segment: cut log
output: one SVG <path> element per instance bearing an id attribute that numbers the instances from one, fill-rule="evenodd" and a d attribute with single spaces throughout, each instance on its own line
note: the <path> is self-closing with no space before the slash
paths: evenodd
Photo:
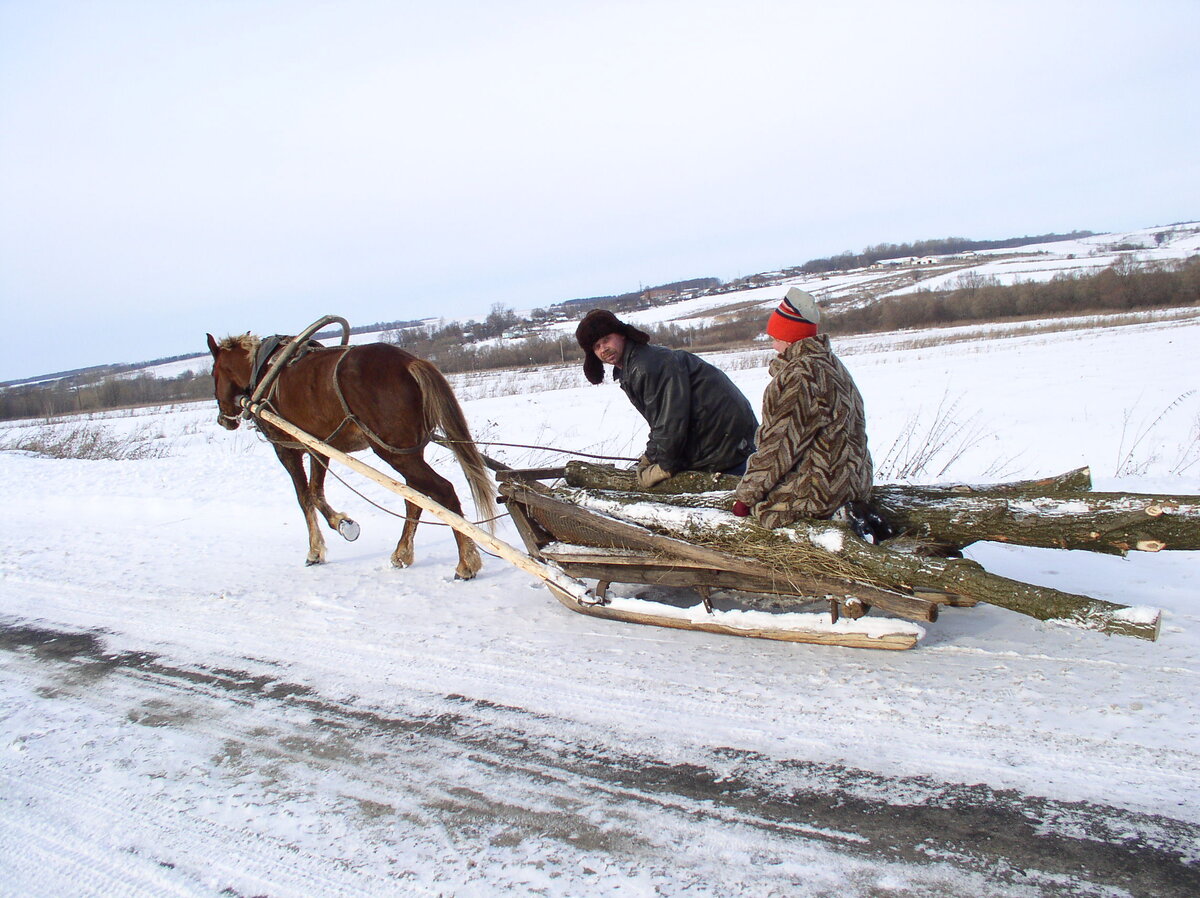
<path id="1" fill-rule="evenodd" d="M 1124 556 L 1128 551 L 1200 550 L 1200 496 L 1090 492 L 1090 469 L 1081 468 L 1056 477 L 992 485 L 923 486 L 887 485 L 874 488 L 874 502 L 896 532 L 944 547 L 947 554 L 982 540 L 1046 548 L 1077 549 Z M 679 474 L 649 491 L 639 490 L 634 472 L 601 465 L 572 462 L 565 467 L 568 485 L 592 489 L 628 491 L 652 495 L 659 501 L 678 506 L 732 508 L 732 495 L 726 492 L 736 486 L 738 478 L 694 472 Z"/>
<path id="2" fill-rule="evenodd" d="M 679 473 L 658 485 L 647 490 L 640 488 L 635 469 L 572 460 L 565 465 L 565 479 L 569 486 L 595 489 L 645 492 L 654 495 L 670 495 L 716 491 L 729 491 L 736 487 L 740 479 L 736 476 L 689 471 Z"/>
<path id="3" fill-rule="evenodd" d="M 1056 622 L 1115 635 L 1131 636 L 1152 641 L 1158 639 L 1161 613 L 1155 608 L 1127 606 L 1083 595 L 1068 593 L 1007 578 L 989 572 L 976 562 L 966 559 L 939 559 L 888 551 L 886 544 L 874 546 L 856 537 L 843 525 L 830 522 L 806 522 L 781 529 L 798 539 L 822 546 L 836 545 L 840 534 L 840 553 L 871 573 L 873 577 L 896 588 L 910 587 L 920 595 L 924 589 L 944 590 L 972 600 L 998 606 L 1045 621 Z"/>
<path id="4" fill-rule="evenodd" d="M 1200 496 L 1173 496 L 1127 493 L 1062 493 L 1051 496 L 1007 495 L 998 491 L 953 495 L 931 488 L 886 486 L 873 491 L 875 503 L 889 523 L 900 532 L 960 549 L 977 541 L 991 541 L 1047 548 L 1077 549 L 1124 556 L 1130 551 L 1200 550 Z"/>
<path id="5" fill-rule="evenodd" d="M 564 476 L 568 485 L 587 488 L 646 492 L 657 495 L 697 493 L 735 489 L 740 480 L 737 476 L 697 472 L 681 472 L 649 490 L 641 490 L 634 469 L 574 460 L 567 463 L 564 469 L 552 469 L 555 476 Z M 1006 495 L 1049 496 L 1090 491 L 1092 486 L 1090 468 L 1085 466 L 1065 473 L 1045 478 L 996 484 L 974 485 L 968 484 L 922 487 L 885 487 L 903 490 L 924 490 L 929 496 L 942 498 L 983 493 L 1000 493 Z"/>

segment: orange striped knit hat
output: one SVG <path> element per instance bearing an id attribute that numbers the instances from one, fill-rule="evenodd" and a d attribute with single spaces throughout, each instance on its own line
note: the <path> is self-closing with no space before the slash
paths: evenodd
<path id="1" fill-rule="evenodd" d="M 791 287 L 777 308 L 772 313 L 768 321 L 767 330 L 768 335 L 784 342 L 791 343 L 816 335 L 820 318 L 820 312 L 815 300 L 810 294 L 797 287 Z"/>

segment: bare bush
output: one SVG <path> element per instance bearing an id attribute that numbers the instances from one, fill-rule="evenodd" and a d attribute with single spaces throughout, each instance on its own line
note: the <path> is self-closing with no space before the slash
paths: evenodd
<path id="1" fill-rule="evenodd" d="M 1182 475 L 1194 466 L 1200 461 L 1200 412 L 1194 416 L 1188 436 L 1184 443 L 1179 447 L 1177 457 L 1170 470 L 1172 475 Z"/>
<path id="2" fill-rule="evenodd" d="M 1132 421 L 1134 413 L 1132 409 L 1125 411 L 1115 470 L 1117 476 L 1143 475 L 1160 457 L 1159 450 L 1150 448 L 1147 441 L 1162 421 L 1197 392 L 1193 389 L 1185 392 L 1174 399 L 1154 419 L 1134 427 Z M 1172 473 L 1180 474 L 1195 463 L 1196 443 L 1200 439 L 1194 426 L 1190 443 L 1181 447 L 1178 460 L 1172 469 Z"/>
<path id="3" fill-rule="evenodd" d="M 121 461 L 163 457 L 170 453 L 161 433 L 151 433 L 148 428 L 141 428 L 132 434 L 115 435 L 94 424 L 75 423 L 70 425 L 47 424 L 32 428 L 23 428 L 21 432 L 7 434 L 0 442 L 0 451 L 18 451 L 58 459 L 117 460 Z"/>
<path id="4" fill-rule="evenodd" d="M 974 413 L 963 420 L 959 419 L 961 397 L 951 400 L 948 394 L 944 394 L 933 414 L 932 420 L 927 420 L 924 411 L 919 409 L 911 415 L 881 460 L 876 464 L 876 480 L 883 481 L 908 480 L 926 475 L 936 467 L 933 477 L 941 477 L 967 452 L 989 436 Z"/>

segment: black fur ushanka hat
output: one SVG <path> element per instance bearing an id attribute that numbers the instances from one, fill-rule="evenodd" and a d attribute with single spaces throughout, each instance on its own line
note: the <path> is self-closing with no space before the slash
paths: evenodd
<path id="1" fill-rule="evenodd" d="M 585 355 L 583 367 L 585 375 L 591 384 L 600 384 L 604 379 L 604 365 L 592 350 L 597 341 L 612 333 L 622 334 L 628 340 L 638 343 L 645 344 L 649 342 L 649 334 L 621 321 L 611 311 L 600 309 L 589 311 L 578 325 L 576 331 L 576 338 Z"/>

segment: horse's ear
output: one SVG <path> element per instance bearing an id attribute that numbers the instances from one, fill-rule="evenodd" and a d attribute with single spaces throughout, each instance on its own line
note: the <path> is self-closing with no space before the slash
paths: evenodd
<path id="1" fill-rule="evenodd" d="M 217 342 L 211 334 L 206 334 L 208 346 L 214 358 L 217 356 L 219 349 Z"/>

